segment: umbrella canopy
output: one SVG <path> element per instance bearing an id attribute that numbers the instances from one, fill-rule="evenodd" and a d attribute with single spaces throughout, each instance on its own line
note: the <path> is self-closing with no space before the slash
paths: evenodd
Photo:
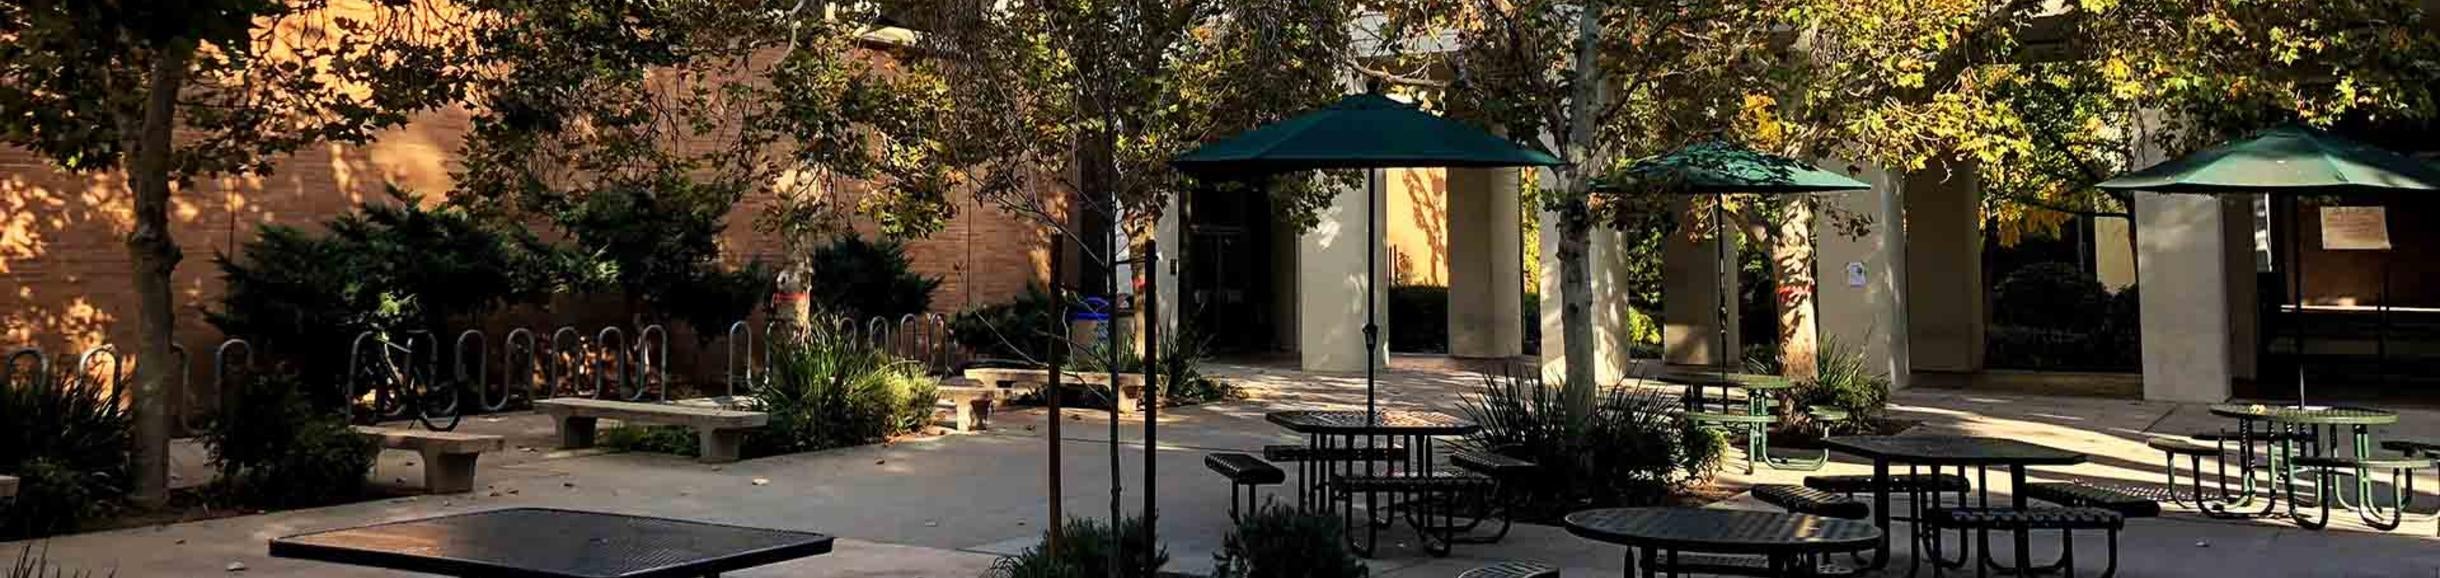
<path id="1" fill-rule="evenodd" d="M 1518 146 L 1511 141 L 1465 123 L 1437 116 L 1378 94 L 1349 95 L 1324 108 L 1258 128 L 1229 139 L 1206 145 L 1171 160 L 1173 166 L 1194 173 L 1230 172 L 1275 173 L 1321 169 L 1416 167 L 1490 167 L 1559 165 L 1561 161 L 1547 154 Z"/>
<path id="2" fill-rule="evenodd" d="M 1791 194 L 1845 191 L 1869 189 L 1870 185 L 1844 175 L 1819 169 L 1804 161 L 1757 151 L 1739 144 L 1721 140 L 1710 140 L 1688 145 L 1668 153 L 1635 161 L 1623 171 L 1622 179 L 1656 183 L 1669 192 L 1681 194 L 1734 194 L 1738 193 Z M 1622 188 L 1619 183 L 1595 183 L 1596 188 Z"/>
<path id="3" fill-rule="evenodd" d="M 2096 186 L 2102 189 L 2205 194 L 2329 194 L 2440 190 L 2440 169 L 2429 163 L 2339 136 L 2317 128 L 2293 123 L 2264 130 L 2252 137 L 2215 147 L 2111 179 Z"/>

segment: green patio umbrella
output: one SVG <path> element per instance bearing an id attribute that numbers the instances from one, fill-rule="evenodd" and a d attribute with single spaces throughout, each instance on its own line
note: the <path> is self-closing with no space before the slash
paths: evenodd
<path id="1" fill-rule="evenodd" d="M 1634 161 L 1623 172 L 1618 180 L 1596 184 L 1596 188 L 1614 190 L 1637 185 L 1652 187 L 1671 194 L 1712 195 L 1716 256 L 1720 263 L 1728 260 L 1721 198 L 1728 194 L 1807 194 L 1870 189 L 1871 185 L 1835 172 L 1822 170 L 1800 160 L 1757 151 L 1737 143 L 1715 139 L 1690 144 L 1667 153 Z M 1732 297 L 1727 293 L 1726 271 L 1718 271 L 1722 279 L 1714 279 L 1719 294 L 1715 314 L 1719 353 L 1727 357 L 1728 313 Z M 1704 396 L 1701 387 L 1694 387 L 1691 404 L 1702 405 Z M 1732 371 L 1731 361 L 1724 361 L 1718 366 L 1723 375 Z"/>
<path id="2" fill-rule="evenodd" d="M 2299 123 L 2288 123 L 2255 133 L 2249 137 L 2174 159 L 2100 183 L 2096 187 L 2107 190 L 2197 194 L 2264 194 L 2281 197 L 2292 220 L 2299 196 L 2440 190 L 2440 168 L 2429 163 Z M 2291 296 L 2296 297 L 2296 316 L 2303 313 L 2298 241 L 2292 225 L 2286 244 Z M 2302 360 L 2305 342 L 2301 323 L 2291 323 L 2296 341 L 2298 405 L 2304 405 L 2305 384 Z"/>
<path id="3" fill-rule="evenodd" d="M 1351 94 L 1326 107 L 1264 126 L 1190 151 L 1170 161 L 1180 170 L 1203 177 L 1253 176 L 1322 169 L 1365 169 L 1423 167 L 1475 168 L 1560 165 L 1560 160 L 1466 123 L 1438 116 L 1378 94 Z M 1379 340 L 1374 301 L 1370 294 L 1374 286 L 1377 232 L 1373 231 L 1375 179 L 1368 172 L 1366 204 L 1366 294 L 1363 333 L 1366 356 L 1367 415 L 1376 411 L 1374 362 Z"/>

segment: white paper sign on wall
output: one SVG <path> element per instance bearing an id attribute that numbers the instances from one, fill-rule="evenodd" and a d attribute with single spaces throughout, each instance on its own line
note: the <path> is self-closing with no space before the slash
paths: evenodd
<path id="1" fill-rule="evenodd" d="M 1863 263 L 1851 261 L 1846 264 L 1846 285 L 1851 288 L 1864 288 L 1868 282 L 1867 273 Z"/>

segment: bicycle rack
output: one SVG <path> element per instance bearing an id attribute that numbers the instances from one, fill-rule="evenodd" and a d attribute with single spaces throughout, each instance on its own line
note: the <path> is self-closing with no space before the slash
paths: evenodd
<path id="1" fill-rule="evenodd" d="M 488 398 L 488 388 L 478 389 L 478 403 L 487 412 L 499 412 L 511 403 L 513 395 L 509 389 L 512 383 L 522 386 L 524 396 L 529 402 L 535 398 L 534 373 L 537 365 L 543 365 L 546 382 L 548 374 L 547 364 L 541 364 L 539 345 L 533 332 L 525 327 L 511 330 L 504 341 L 503 354 L 502 396 L 495 405 Z M 520 351 L 524 352 L 522 364 L 517 360 Z"/>
<path id="2" fill-rule="evenodd" d="M 358 397 L 356 382 L 363 376 L 362 353 L 366 340 L 377 337 L 374 331 L 365 331 L 360 333 L 351 341 L 347 373 L 341 381 L 342 395 L 340 406 L 343 419 L 350 423 L 354 423 L 353 413 Z M 394 369 L 387 356 L 385 351 L 380 351 L 380 358 L 385 368 Z M 375 346 L 384 346 L 384 342 L 376 341 Z"/>
<path id="3" fill-rule="evenodd" d="M 596 344 L 607 356 L 596 355 L 593 364 L 595 393 L 594 397 L 607 400 L 618 396 L 613 391 L 625 389 L 630 376 L 631 367 L 626 349 L 629 344 L 623 330 L 615 326 L 608 326 L 600 330 L 596 336 Z M 617 377 L 605 386 L 604 381 L 607 370 L 604 366 L 614 364 L 617 368 Z"/>
<path id="4" fill-rule="evenodd" d="M 632 380 L 639 386 L 629 397 L 629 401 L 638 401 L 642 399 L 647 388 L 656 392 L 658 401 L 666 402 L 668 398 L 668 380 L 666 364 L 668 353 L 667 332 L 661 325 L 653 324 L 639 330 L 633 348 L 637 374 Z"/>
<path id="5" fill-rule="evenodd" d="M 0 371 L 6 371 L 7 375 L 0 375 L 0 377 L 7 377 L 12 383 L 22 367 L 29 367 L 20 360 L 31 360 L 29 378 L 28 382 L 39 380 L 50 375 L 50 361 L 38 347 L 24 347 L 11 352 L 6 358 L 6 366 L 0 366 Z"/>
<path id="6" fill-rule="evenodd" d="M 551 397 L 558 397 L 565 385 L 565 391 L 578 397 L 593 397 L 592 393 L 586 392 L 578 386 L 583 382 L 577 375 L 587 364 L 585 358 L 585 343 L 581 332 L 573 326 L 562 326 L 553 332 L 551 340 L 551 362 L 548 368 L 549 393 Z"/>
<path id="7" fill-rule="evenodd" d="M 236 386 L 229 378 L 231 354 L 234 350 L 241 357 L 243 366 L 250 370 L 253 366 L 254 358 L 253 346 L 248 341 L 238 338 L 232 338 L 224 341 L 216 347 L 213 354 L 212 377 L 213 393 L 220 399 L 215 408 L 219 411 L 225 411 L 233 406 Z M 192 431 L 200 431 L 204 429 L 189 423 L 188 428 Z M 190 404 L 195 400 L 191 394 L 185 397 Z M 191 412 L 187 417 L 191 420 L 195 417 Z"/>
<path id="8" fill-rule="evenodd" d="M 487 411 L 495 411 L 499 408 L 492 406 L 489 401 L 488 366 L 488 338 L 480 330 L 470 329 L 461 332 L 454 341 L 451 350 L 452 377 L 454 383 L 463 385 L 475 392 L 477 407 Z M 472 373 L 468 372 L 468 355 L 467 346 L 471 340 L 475 347 L 472 357 L 474 367 Z M 502 406 L 506 404 L 507 393 L 503 382 Z"/>
<path id="9" fill-rule="evenodd" d="M 753 351 L 752 332 L 747 321 L 740 320 L 731 324 L 728 329 L 724 349 L 724 379 L 727 388 L 726 395 L 734 398 L 738 386 L 742 383 L 751 388 L 753 383 L 753 368 L 752 361 Z M 739 355 L 742 348 L 744 356 Z"/>
<path id="10" fill-rule="evenodd" d="M 115 406 L 120 404 L 122 400 L 123 377 L 121 373 L 121 363 L 114 345 L 105 344 L 88 349 L 79 355 L 76 364 L 77 387 L 91 385 L 93 366 L 100 361 L 99 356 L 106 356 L 109 364 L 109 377 L 108 388 L 110 403 Z"/>

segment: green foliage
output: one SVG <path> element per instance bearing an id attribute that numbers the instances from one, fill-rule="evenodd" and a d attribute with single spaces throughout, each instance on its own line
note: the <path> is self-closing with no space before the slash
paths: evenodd
<path id="1" fill-rule="evenodd" d="M 1391 351 L 1433 353 L 1445 353 L 1448 349 L 1448 287 L 1441 286 L 1398 285 L 1389 288 L 1387 298 L 1389 341 Z"/>
<path id="2" fill-rule="evenodd" d="M 1180 324 L 1178 329 L 1160 335 L 1159 367 L 1156 372 L 1164 389 L 1163 400 L 1165 407 L 1228 399 L 1238 392 L 1226 382 L 1204 376 L 1201 367 L 1209 359 L 1208 341 L 1190 325 Z M 1142 355 L 1122 337 L 1117 353 L 1113 356 L 1108 342 L 1096 341 L 1074 350 L 1067 368 L 1080 373 L 1105 374 L 1115 369 L 1122 373 L 1140 375 L 1146 370 Z"/>
<path id="3" fill-rule="evenodd" d="M 616 451 L 662 453 L 696 457 L 701 451 L 697 434 L 693 429 L 683 426 L 650 426 L 633 425 L 608 429 L 600 432 L 599 446 Z"/>
<path id="4" fill-rule="evenodd" d="M 1167 548 L 1150 549 L 1142 518 L 1126 518 L 1115 530 L 1099 520 L 1072 517 L 1064 523 L 1058 550 L 1050 550 L 1047 543 L 1030 547 L 1018 555 L 997 560 L 986 576 L 993 578 L 1100 578 L 1112 576 L 1131 578 L 1155 578 L 1145 568 L 1158 568 L 1168 562 Z M 1114 547 L 1118 547 L 1126 558 L 1124 566 L 1114 575 L 1110 566 Z"/>
<path id="5" fill-rule="evenodd" d="M 1886 410 L 1891 382 L 1886 374 L 1868 365 L 1861 349 L 1838 339 L 1826 338 L 1820 342 L 1816 358 L 1816 376 L 1808 381 L 1801 382 L 1795 392 L 1798 407 L 1823 406 L 1839 408 L 1850 413 L 1849 421 L 1828 426 L 1833 434 L 1858 433 L 1874 433 Z"/>
<path id="6" fill-rule="evenodd" d="M 879 316 L 894 321 L 904 315 L 925 313 L 929 310 L 932 294 L 942 281 L 936 277 L 926 277 L 914 272 L 903 243 L 895 239 L 869 240 L 851 232 L 814 250 L 811 257 L 813 276 L 810 293 L 815 304 L 825 311 L 843 314 L 858 322 Z"/>
<path id="7" fill-rule="evenodd" d="M 778 342 L 772 351 L 770 380 L 751 391 L 750 407 L 770 414 L 769 424 L 748 437 L 746 452 L 757 455 L 770 455 L 860 445 L 915 430 L 929 421 L 936 401 L 936 383 L 918 363 L 894 358 L 846 331 L 817 329 L 799 338 Z M 838 326 L 832 323 L 814 323 L 817 328 Z"/>
<path id="8" fill-rule="evenodd" d="M 1694 427 L 1676 417 L 1679 400 L 1659 390 L 1639 390 L 1622 385 L 1607 387 L 1580 430 L 1572 430 L 1560 394 L 1562 387 L 1528 375 L 1484 375 L 1478 394 L 1461 398 L 1467 414 L 1483 427 L 1466 441 L 1474 447 L 1534 462 L 1547 473 L 1523 489 L 1531 516 L 1550 517 L 1589 507 L 1660 505 L 1676 491 L 1715 472 L 1726 447 L 1716 432 Z"/>
<path id="9" fill-rule="evenodd" d="M 981 357 L 1020 361 L 1038 364 L 1047 362 L 1051 346 L 1065 339 L 1067 328 L 1059 313 L 1059 305 L 1053 296 L 1041 286 L 1029 285 L 1025 293 L 1011 301 L 962 312 L 951 319 L 951 330 L 959 344 Z"/>
<path id="10" fill-rule="evenodd" d="M 111 401 L 98 381 L 63 380 L 55 376 L 28 376 L 13 371 L 0 374 L 0 473 L 20 477 L 19 494 L 0 513 L 0 536 L 11 539 L 46 535 L 73 529 L 80 523 L 115 511 L 119 497 L 129 490 L 130 416 Z"/>
<path id="11" fill-rule="evenodd" d="M 1307 511 L 1279 504 L 1267 504 L 1247 514 L 1226 537 L 1223 550 L 1215 554 L 1214 578 L 1361 578 L 1369 575 L 1369 570 L 1348 548 L 1340 516 L 1320 512 Z"/>
<path id="12" fill-rule="evenodd" d="M 323 505 L 362 494 L 367 473 L 379 450 L 373 441 L 356 434 L 343 416 L 311 400 L 306 390 L 311 384 L 289 373 L 270 373 L 236 381 L 239 388 L 202 438 L 219 473 L 219 490 L 242 503 L 269 508 Z"/>
<path id="13" fill-rule="evenodd" d="M 2032 264 L 2009 275 L 1994 287 L 1992 298 L 1993 323 L 1988 332 L 1989 358 L 1994 367 L 2033 369 L 2094 371 L 2129 371 L 2139 367 L 2140 337 L 2137 291 L 2132 287 L 2113 294 L 2089 274 L 2069 263 Z"/>
<path id="14" fill-rule="evenodd" d="M 723 335 L 730 324 L 747 318 L 759 305 L 767 300 L 774 288 L 775 272 L 758 260 L 734 270 L 709 267 L 698 268 L 687 278 L 669 288 L 669 296 L 658 303 L 656 311 L 694 327 L 697 340 L 706 344 Z"/>
<path id="15" fill-rule="evenodd" d="M 390 202 L 368 202 L 326 223 L 327 233 L 317 237 L 293 226 L 265 225 L 237 256 L 221 255 L 215 259 L 228 287 L 217 310 L 206 312 L 206 319 L 226 334 L 251 339 L 266 355 L 317 378 L 335 378 L 343 374 L 352 337 L 363 331 L 431 330 L 444 335 L 453 322 L 515 302 L 538 301 L 579 273 L 564 255 L 525 233 L 492 227 L 455 207 L 426 208 L 417 196 L 393 187 Z"/>

